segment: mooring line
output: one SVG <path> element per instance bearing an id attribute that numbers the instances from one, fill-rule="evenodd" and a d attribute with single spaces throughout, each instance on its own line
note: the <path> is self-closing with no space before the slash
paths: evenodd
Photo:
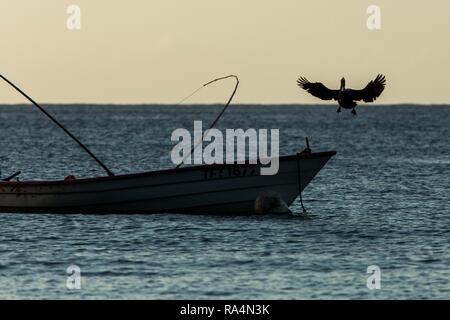
<path id="1" fill-rule="evenodd" d="M 303 202 L 302 193 L 301 173 L 300 158 L 300 153 L 297 153 L 297 164 L 298 176 L 298 180 L 299 196 L 301 205 L 303 212 L 303 213 L 307 213 L 307 211 L 304 206 Z"/>

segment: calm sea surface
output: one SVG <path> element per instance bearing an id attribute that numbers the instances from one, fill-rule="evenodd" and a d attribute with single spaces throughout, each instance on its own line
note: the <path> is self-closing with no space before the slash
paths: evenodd
<path id="1" fill-rule="evenodd" d="M 204 298 L 245 299 L 297 299 L 348 298 L 363 299 L 450 298 L 450 107 L 386 106 L 359 107 L 359 116 L 354 117 L 348 112 L 337 114 L 332 106 L 285 106 L 281 107 L 231 106 L 220 123 L 220 128 L 280 128 L 281 154 L 295 153 L 304 147 L 304 136 L 309 136 L 313 151 L 337 150 L 337 154 L 304 191 L 305 205 L 309 212 L 306 217 L 278 216 L 221 217 L 168 214 L 125 216 L 48 215 L 0 214 L 0 298 L 44 298 L 95 299 L 99 298 L 190 299 Z M 51 106 L 47 108 L 117 174 L 170 168 L 171 132 L 179 126 L 192 130 L 194 120 L 204 120 L 206 124 L 219 112 L 220 106 Z M 29 106 L 2 106 L 0 110 L 0 168 L 4 177 L 18 170 L 22 171 L 21 179 L 59 179 L 71 174 L 81 177 L 103 175 L 102 171 L 66 136 L 35 109 Z M 74 264 L 81 268 L 81 290 L 66 289 L 67 267 Z M 367 267 L 375 265 L 381 269 L 381 290 L 369 290 L 366 285 Z M 292 210 L 299 212 L 299 203 L 295 202 Z"/>

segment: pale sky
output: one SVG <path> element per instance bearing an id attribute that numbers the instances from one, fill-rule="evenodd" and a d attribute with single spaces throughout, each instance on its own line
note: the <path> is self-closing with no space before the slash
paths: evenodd
<path id="1" fill-rule="evenodd" d="M 302 74 L 312 81 L 321 81 L 330 87 L 338 87 L 340 78 L 345 75 L 348 87 L 361 88 L 379 73 L 385 73 L 388 87 L 376 103 L 450 103 L 450 0 L 417 1 L 403 0 L 313 0 L 136 0 L 122 1 L 100 0 L 0 0 L 0 73 L 8 77 L 38 101 L 45 103 L 175 103 L 205 82 L 219 76 L 238 74 L 241 84 L 235 103 L 321 103 L 296 86 L 296 78 Z M 234 82 L 230 80 L 203 91 L 188 102 L 195 103 L 210 103 L 226 101 Z M 369 30 L 365 24 L 369 16 L 366 12 L 368 5 L 378 5 L 381 9 L 381 30 Z M 74 4 L 81 8 L 81 30 L 69 30 L 66 25 L 69 16 L 66 12 L 68 6 Z M 0 87 L 0 103 L 22 103 L 24 99 L 2 83 Z"/>

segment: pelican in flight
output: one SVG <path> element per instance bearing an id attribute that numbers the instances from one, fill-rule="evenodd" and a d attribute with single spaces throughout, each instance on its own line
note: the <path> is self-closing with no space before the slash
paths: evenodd
<path id="1" fill-rule="evenodd" d="M 369 82 L 366 87 L 360 90 L 349 89 L 345 88 L 345 78 L 341 78 L 341 85 L 339 90 L 333 90 L 318 82 L 314 83 L 309 82 L 305 77 L 301 77 L 297 80 L 297 84 L 303 89 L 309 92 L 310 94 L 323 100 L 337 100 L 339 105 L 337 112 L 341 112 L 341 107 L 347 109 L 352 109 L 352 114 L 356 116 L 356 109 L 357 104 L 355 101 L 373 102 L 379 97 L 385 88 L 386 80 L 384 75 L 380 74 L 374 80 Z"/>

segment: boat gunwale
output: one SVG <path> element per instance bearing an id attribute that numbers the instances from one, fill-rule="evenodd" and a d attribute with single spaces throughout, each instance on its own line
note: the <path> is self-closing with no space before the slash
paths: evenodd
<path id="1" fill-rule="evenodd" d="M 126 179 L 148 177 L 163 174 L 170 174 L 184 172 L 195 171 L 205 169 L 210 169 L 219 168 L 231 165 L 242 165 L 249 164 L 247 159 L 246 164 L 233 163 L 235 164 L 220 164 L 200 165 L 178 168 L 165 169 L 138 173 L 124 174 L 112 176 L 104 176 L 88 178 L 84 178 L 71 180 L 35 180 L 13 181 L 0 181 L 0 187 L 11 186 L 17 187 L 20 186 L 45 185 L 57 185 L 61 184 L 66 185 L 82 183 L 116 181 Z M 283 156 L 279 156 L 279 160 L 305 159 L 327 157 L 331 157 L 336 155 L 336 151 L 326 151 L 322 152 L 304 153 Z"/>

